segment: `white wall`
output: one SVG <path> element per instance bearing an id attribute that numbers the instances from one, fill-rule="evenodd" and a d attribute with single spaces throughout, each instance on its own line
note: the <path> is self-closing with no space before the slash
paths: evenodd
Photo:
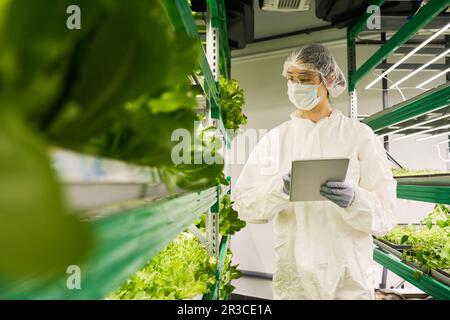
<path id="1" fill-rule="evenodd" d="M 289 119 L 289 115 L 294 109 L 287 97 L 286 92 L 287 88 L 285 79 L 281 75 L 282 66 L 286 56 L 286 50 L 279 50 L 280 54 L 274 53 L 267 53 L 261 56 L 251 56 L 244 59 L 242 52 L 237 52 L 238 58 L 232 61 L 232 77 L 238 79 L 246 95 L 246 103 L 243 111 L 248 117 L 248 123 L 244 128 L 259 128 L 270 129 Z M 274 269 L 273 230 L 273 224 L 259 225 L 251 225 L 233 237 L 232 244 L 236 262 L 240 264 L 240 269 L 272 273 Z M 390 152 L 403 165 L 410 168 L 446 169 L 448 164 L 438 158 L 434 145 L 436 141 L 418 143 L 413 140 L 405 140 L 390 144 Z M 365 85 L 375 77 L 367 76 L 358 86 L 359 114 L 369 115 L 382 109 L 381 90 L 364 90 Z M 432 210 L 433 204 L 414 202 L 415 201 L 398 200 L 397 216 L 400 223 L 412 223 L 417 222 L 427 213 Z M 342 70 L 346 74 L 347 57 L 345 44 L 332 42 L 330 48 Z M 313 41 L 328 40 L 326 34 L 320 34 L 293 38 L 290 44 L 291 48 L 298 44 Z M 348 115 L 348 94 L 343 94 L 333 101 L 333 106 Z M 366 60 L 377 48 L 367 46 L 358 46 L 358 64 Z M 405 87 L 410 87 L 428 78 L 435 73 L 424 72 L 405 83 Z M 402 101 L 401 94 L 392 90 L 389 94 L 389 104 L 392 105 Z M 232 165 L 230 169 L 232 181 L 236 181 L 243 165 Z M 403 93 L 407 100 L 421 92 L 417 90 L 405 89 Z M 258 43 L 258 48 L 252 47 L 246 49 L 247 53 L 264 52 L 263 46 Z M 389 76 L 395 81 L 404 76 L 405 72 L 396 72 Z M 392 283 L 398 279 L 390 274 L 388 282 Z M 443 77 L 434 83 L 444 82 Z M 273 44 L 267 43 L 268 51 Z M 381 82 L 375 86 L 380 89 Z M 287 46 L 288 40 L 282 40 Z M 396 61 L 391 58 L 390 63 Z"/>

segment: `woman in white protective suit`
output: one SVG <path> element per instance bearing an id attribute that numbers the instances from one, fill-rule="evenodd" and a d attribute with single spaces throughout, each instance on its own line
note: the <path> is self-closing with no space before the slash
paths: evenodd
<path id="1" fill-rule="evenodd" d="M 396 199 L 396 182 L 393 178 L 383 145 L 368 126 L 346 116 L 332 108 L 328 96 L 336 97 L 346 89 L 345 78 L 328 49 L 321 45 L 311 44 L 293 52 L 285 62 L 283 74 L 288 80 L 288 95 L 291 102 L 297 107 L 288 120 L 266 134 L 251 153 L 234 188 L 235 206 L 241 218 L 251 223 L 265 223 L 275 218 L 275 241 L 276 263 L 273 281 L 274 299 L 373 299 L 375 279 L 372 236 L 386 233 L 395 225 L 394 210 Z M 351 158 L 346 182 L 329 182 L 321 187 L 321 194 L 329 200 L 310 202 L 289 202 L 290 170 L 292 160 L 324 157 L 341 157 Z"/>

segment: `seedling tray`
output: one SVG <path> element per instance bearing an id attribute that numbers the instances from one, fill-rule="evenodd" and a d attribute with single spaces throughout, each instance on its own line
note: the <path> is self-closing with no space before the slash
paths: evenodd
<path id="1" fill-rule="evenodd" d="M 410 266 L 419 270 L 425 274 L 427 274 L 436 280 L 447 285 L 448 286 L 450 286 L 450 278 L 448 274 L 444 271 L 440 269 L 432 269 L 428 274 L 425 267 L 420 268 L 417 263 L 410 262 L 403 262 Z"/>
<path id="2" fill-rule="evenodd" d="M 399 184 L 408 185 L 413 185 L 436 186 L 450 186 L 450 174 L 442 173 L 444 174 L 431 174 L 404 176 L 393 176 Z"/>
<path id="3" fill-rule="evenodd" d="M 379 241 L 396 250 L 402 252 L 404 250 L 410 249 L 411 247 L 411 245 L 400 245 L 392 243 L 383 239 L 377 238 L 375 238 Z"/>
<path id="4" fill-rule="evenodd" d="M 431 270 L 431 276 L 437 280 L 447 285 L 448 286 L 450 286 L 450 275 L 444 271 L 440 269 L 435 269 L 437 270 Z"/>
<path id="5" fill-rule="evenodd" d="M 404 261 L 402 255 L 402 253 L 398 250 L 394 249 L 389 242 L 383 241 L 380 240 L 375 238 L 374 243 L 382 249 L 388 252 L 401 259 L 405 264 L 409 265 L 409 266 L 421 271 L 426 274 L 427 273 L 425 268 L 420 268 L 417 264 L 410 262 Z M 450 275 L 443 270 L 439 269 L 435 270 L 431 270 L 429 274 L 431 277 L 440 282 L 446 284 L 444 285 L 450 286 Z"/>

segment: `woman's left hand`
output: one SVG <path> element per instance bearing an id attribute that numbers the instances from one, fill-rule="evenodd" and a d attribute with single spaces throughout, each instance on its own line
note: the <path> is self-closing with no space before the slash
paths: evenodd
<path id="1" fill-rule="evenodd" d="M 355 195 L 354 189 L 353 189 L 352 185 L 346 182 L 327 182 L 326 184 L 322 185 L 320 190 L 320 194 L 336 204 L 342 208 L 346 208 L 350 206 L 354 199 Z"/>

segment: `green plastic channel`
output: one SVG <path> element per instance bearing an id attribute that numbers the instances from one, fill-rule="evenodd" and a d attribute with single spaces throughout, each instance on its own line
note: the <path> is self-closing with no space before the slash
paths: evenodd
<path id="1" fill-rule="evenodd" d="M 211 111 L 211 115 L 214 119 L 213 114 L 220 113 L 219 108 L 219 94 L 218 85 L 215 81 L 210 68 L 209 64 L 202 48 L 202 52 L 200 60 L 200 64 L 202 72 L 205 78 L 205 82 L 201 84 L 202 88 L 206 95 L 208 99 Z"/>
<path id="2" fill-rule="evenodd" d="M 217 272 L 218 270 L 219 278 L 222 272 L 226 257 L 229 244 L 230 237 L 228 236 L 223 236 L 221 240 L 220 246 L 219 249 L 218 268 Z"/>
<path id="3" fill-rule="evenodd" d="M 123 211 L 91 223 L 95 237 L 95 245 L 88 259 L 80 266 L 81 274 L 81 289 L 69 290 L 66 285 L 68 275 L 64 273 L 59 280 L 30 279 L 21 281 L 9 282 L 4 281 L 0 283 L 0 299 L 103 299 L 141 268 L 174 239 L 180 233 L 196 220 L 217 201 L 216 187 L 201 191 L 188 193 L 180 196 L 149 203 L 142 202 L 141 206 Z"/>
<path id="4" fill-rule="evenodd" d="M 219 125 L 219 128 L 218 128 L 222 134 L 225 142 L 226 147 L 228 150 L 231 149 L 231 141 L 232 139 L 229 134 L 229 131 L 225 128 L 221 114 L 219 113 L 218 121 Z"/>
<path id="5" fill-rule="evenodd" d="M 406 185 L 397 184 L 397 198 L 401 199 L 412 200 L 423 202 L 437 203 L 446 204 L 450 204 L 450 187 L 446 186 L 435 186 L 413 185 Z"/>
<path id="6" fill-rule="evenodd" d="M 201 55 L 199 60 L 200 68 L 205 79 L 204 83 L 200 82 L 202 88 L 208 99 L 211 110 L 211 117 L 215 119 L 219 119 L 219 128 L 224 136 L 227 148 L 231 148 L 230 138 L 225 129 L 221 117 L 218 85 L 214 79 L 208 62 L 202 46 L 199 41 Z M 186 32 L 190 36 L 199 39 L 199 36 L 195 22 L 190 8 L 186 1 L 161 0 L 176 31 Z M 212 9 L 217 11 L 218 22 L 220 19 L 217 4 L 215 1 L 209 0 L 207 1 L 215 4 L 212 4 Z M 222 15 L 222 19 L 225 19 L 225 7 L 223 3 L 220 12 Z M 226 48 L 221 50 L 229 50 L 228 43 L 228 37 L 226 34 Z M 220 30 L 226 30 L 226 20 Z M 230 60 L 230 53 L 223 58 Z M 220 27 L 220 23 L 216 26 Z M 222 45 L 225 41 L 221 41 Z"/>
<path id="7" fill-rule="evenodd" d="M 222 76 L 227 79 L 230 79 L 230 75 L 228 71 L 229 69 L 229 60 L 227 56 L 230 53 L 227 53 L 225 48 L 223 46 L 223 41 L 221 41 L 220 44 L 220 55 L 219 68 L 221 76 Z M 223 38 L 223 36 L 220 37 Z"/>
<path id="8" fill-rule="evenodd" d="M 202 73 L 205 79 L 204 83 L 200 83 L 202 88 L 209 100 L 211 108 L 219 108 L 218 99 L 218 88 L 213 76 L 202 45 L 201 45 L 198 31 L 190 8 L 187 2 L 188 1 L 161 0 L 171 21 L 176 31 L 185 32 L 192 37 L 199 40 L 200 54 L 199 62 Z"/>
<path id="9" fill-rule="evenodd" d="M 227 186 L 221 186 L 220 200 L 221 198 L 221 201 L 224 196 L 232 194 L 231 193 L 231 186 L 229 185 Z M 230 181 L 228 178 L 230 177 L 227 177 L 227 180 Z"/>
<path id="10" fill-rule="evenodd" d="M 355 85 L 366 75 L 375 69 L 380 63 L 412 37 L 421 29 L 425 26 L 436 16 L 446 9 L 446 7 L 450 5 L 450 0 L 433 0 L 428 2 L 425 6 L 423 6 L 413 18 L 402 26 L 399 31 L 394 34 L 386 43 L 359 68 L 355 72 L 351 74 L 349 81 L 351 84 Z M 356 27 L 354 31 L 357 31 Z"/>
<path id="11" fill-rule="evenodd" d="M 211 24 L 213 28 L 219 28 L 220 26 L 219 8 L 218 5 L 217 0 L 207 0 L 207 6 L 211 19 Z"/>
<path id="12" fill-rule="evenodd" d="M 221 70 L 221 74 L 225 76 L 229 80 L 231 76 L 230 72 L 231 68 L 231 53 L 228 40 L 227 20 L 224 0 L 219 0 L 219 15 L 221 23 L 220 29 L 221 33 L 220 41 L 221 53 L 220 58 L 221 62 L 220 64 Z"/>
<path id="13" fill-rule="evenodd" d="M 354 41 L 361 31 L 365 29 L 368 20 L 372 14 L 373 13 L 368 13 L 366 9 L 366 12 L 361 16 L 360 16 L 358 20 L 353 24 L 348 33 L 348 37 L 350 41 Z M 381 8 L 384 2 L 384 0 L 372 0 L 368 7 L 373 5 L 377 6 Z"/>
<path id="14" fill-rule="evenodd" d="M 216 279 L 216 281 L 211 287 L 209 293 L 208 293 L 203 296 L 203 300 L 218 300 L 219 294 L 218 296 L 219 285 Z"/>
<path id="15" fill-rule="evenodd" d="M 424 274 L 417 277 L 416 275 L 418 270 L 407 265 L 396 257 L 385 252 L 378 248 L 375 248 L 373 256 L 374 260 L 410 283 L 428 294 L 434 298 L 440 300 L 450 300 L 450 287 Z"/>
<path id="16" fill-rule="evenodd" d="M 217 200 L 215 204 L 211 207 L 211 212 L 214 213 L 218 214 L 220 210 L 220 185 L 217 185 L 216 190 Z"/>
<path id="17" fill-rule="evenodd" d="M 450 104 L 450 82 L 433 89 L 425 92 L 409 100 L 400 103 L 388 109 L 376 113 L 369 117 L 364 119 L 363 122 L 372 128 L 375 133 L 390 126 L 409 120 L 433 111 Z"/>

